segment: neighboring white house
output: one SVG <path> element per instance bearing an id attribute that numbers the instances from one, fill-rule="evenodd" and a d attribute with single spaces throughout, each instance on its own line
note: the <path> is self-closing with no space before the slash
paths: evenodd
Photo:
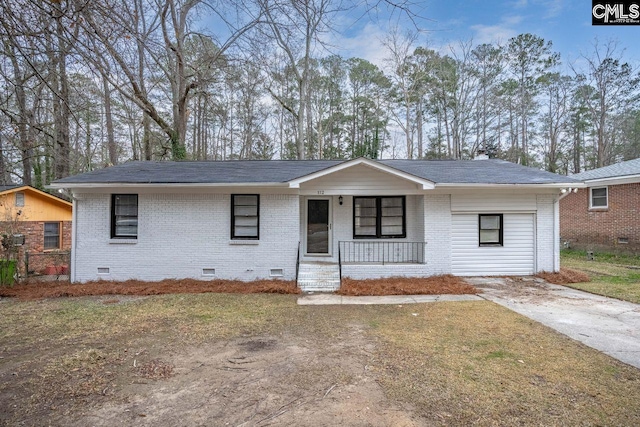
<path id="1" fill-rule="evenodd" d="M 71 281 L 182 278 L 252 280 L 258 278 L 296 279 L 304 290 L 324 290 L 337 288 L 340 277 L 367 278 L 396 276 L 463 275 L 526 275 L 559 269 L 559 228 L 558 197 L 563 188 L 583 185 L 570 178 L 498 160 L 448 161 L 396 160 L 370 160 L 362 158 L 348 161 L 323 161 L 132 162 L 59 180 L 50 187 L 71 190 L 74 202 Z"/>

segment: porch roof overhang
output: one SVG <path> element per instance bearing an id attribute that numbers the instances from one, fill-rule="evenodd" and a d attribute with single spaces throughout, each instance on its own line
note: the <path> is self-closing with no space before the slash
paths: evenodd
<path id="1" fill-rule="evenodd" d="M 300 185 L 305 183 L 334 173 L 360 165 L 365 166 L 416 184 L 423 190 L 430 190 L 435 188 L 436 184 L 432 181 L 425 179 L 378 162 L 373 161 L 365 158 L 357 158 L 339 164 L 289 181 L 288 184 L 290 188 L 300 188 Z"/>

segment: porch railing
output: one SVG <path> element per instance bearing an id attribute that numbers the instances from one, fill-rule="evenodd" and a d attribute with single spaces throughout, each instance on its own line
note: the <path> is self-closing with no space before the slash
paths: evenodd
<path id="1" fill-rule="evenodd" d="M 341 260 L 341 264 L 398 264 L 402 263 L 415 264 L 425 264 L 425 252 L 426 242 L 386 241 L 339 241 L 339 251 Z"/>

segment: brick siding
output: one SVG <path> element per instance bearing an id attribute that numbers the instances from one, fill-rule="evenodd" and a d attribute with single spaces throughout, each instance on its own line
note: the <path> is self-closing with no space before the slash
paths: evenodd
<path id="1" fill-rule="evenodd" d="M 71 243 L 72 221 L 60 221 L 61 225 L 61 237 L 60 248 L 56 250 L 44 250 L 44 226 L 45 222 L 39 221 L 19 221 L 14 223 L 0 222 L 0 234 L 23 234 L 25 237 L 25 244 L 17 248 L 16 256 L 19 262 L 20 272 L 23 276 L 26 271 L 26 253 L 30 253 L 29 268 L 30 273 L 42 274 L 48 265 L 68 265 L 68 257 L 57 255 L 60 252 L 71 251 Z M 48 222 L 57 222 L 55 221 L 45 221 Z"/>
<path id="2" fill-rule="evenodd" d="M 589 189 L 580 190 L 565 197 L 560 201 L 560 235 L 562 241 L 568 241 L 572 248 L 594 250 L 605 250 L 640 253 L 640 182 L 631 184 L 613 185 L 608 186 L 608 209 L 589 209 Z M 618 238 L 627 238 L 629 243 L 619 243 Z"/>

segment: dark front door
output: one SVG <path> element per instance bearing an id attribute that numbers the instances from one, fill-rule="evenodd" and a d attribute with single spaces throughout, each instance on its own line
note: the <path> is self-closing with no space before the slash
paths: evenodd
<path id="1" fill-rule="evenodd" d="M 326 199 L 307 199 L 307 223 L 306 254 L 325 255 L 330 254 L 330 200 Z"/>

